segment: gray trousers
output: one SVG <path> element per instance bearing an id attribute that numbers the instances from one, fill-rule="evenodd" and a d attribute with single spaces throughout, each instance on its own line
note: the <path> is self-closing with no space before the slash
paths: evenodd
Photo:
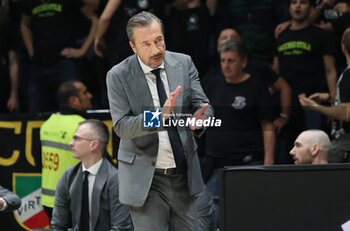
<path id="1" fill-rule="evenodd" d="M 183 175 L 176 175 L 166 176 L 155 173 L 153 179 L 150 191 L 143 206 L 141 207 L 131 207 L 131 215 L 135 231 L 192 231 L 196 231 L 198 226 L 197 215 L 195 205 L 195 198 L 189 194 L 187 183 L 187 177 Z"/>

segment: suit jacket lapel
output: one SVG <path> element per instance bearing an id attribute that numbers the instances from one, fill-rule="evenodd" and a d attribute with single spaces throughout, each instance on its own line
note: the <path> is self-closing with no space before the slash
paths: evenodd
<path id="1" fill-rule="evenodd" d="M 108 166 L 106 161 L 108 160 L 104 159 L 99 169 L 95 178 L 92 194 L 91 203 L 91 213 L 90 211 L 91 229 L 95 231 L 95 226 L 96 226 L 100 211 L 100 203 L 101 193 L 104 186 L 105 185 L 108 174 Z"/>
<path id="2" fill-rule="evenodd" d="M 129 84 L 130 89 L 135 89 L 131 91 L 134 95 L 136 99 L 137 99 L 142 110 L 154 110 L 153 99 L 145 76 L 140 65 L 138 60 L 137 55 L 132 55 L 130 62 L 130 75 L 124 76 Z M 179 85 L 183 87 L 183 73 L 181 72 L 180 63 L 178 62 L 170 56 L 165 53 L 164 64 L 166 73 L 169 85 L 170 92 L 173 92 Z M 175 112 L 181 112 L 181 107 L 183 100 L 183 88 L 177 98 Z"/>
<path id="3" fill-rule="evenodd" d="M 144 110 L 154 110 L 154 106 L 152 96 L 144 73 L 143 72 L 138 60 L 137 55 L 133 55 L 131 58 L 130 63 L 130 75 L 126 76 L 127 81 L 129 84 L 130 89 L 134 89 L 130 92 L 132 92 L 139 103 L 140 107 Z"/>
<path id="4" fill-rule="evenodd" d="M 183 72 L 180 71 L 180 63 L 178 62 L 170 56 L 166 52 L 164 60 L 164 64 L 167 77 L 169 85 L 170 93 L 174 91 L 179 85 L 183 87 Z M 174 110 L 176 112 L 181 112 L 181 107 L 183 100 L 183 90 L 185 89 L 182 89 L 177 98 L 176 102 L 176 106 Z"/>
<path id="5" fill-rule="evenodd" d="M 82 197 L 81 199 L 82 194 L 83 176 L 81 164 L 79 164 L 77 172 L 73 180 L 70 188 L 69 189 L 69 194 L 71 197 L 71 208 L 75 208 L 73 209 L 75 210 L 71 211 L 73 216 L 73 222 L 72 220 L 73 225 L 78 226 L 79 226 L 80 222 L 81 212 L 81 207 Z"/>

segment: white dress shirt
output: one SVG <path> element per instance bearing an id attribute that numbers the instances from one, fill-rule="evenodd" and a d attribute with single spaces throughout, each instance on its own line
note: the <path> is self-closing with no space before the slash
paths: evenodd
<path id="1" fill-rule="evenodd" d="M 93 188 L 96 176 L 101 165 L 103 160 L 103 158 L 100 159 L 102 160 L 100 160 L 88 169 L 85 168 L 84 164 L 82 164 L 82 168 L 83 174 L 86 170 L 87 171 L 89 172 L 88 179 L 88 184 L 89 190 L 88 188 L 89 204 L 89 214 L 91 217 L 91 200 Z M 90 220 L 90 231 L 91 229 L 91 218 Z"/>
<path id="2" fill-rule="evenodd" d="M 1 202 L 2 200 L 3 202 L 4 203 L 2 209 L 1 207 L 0 211 L 6 210 L 4 209 L 7 209 L 8 206 L 6 202 L 3 198 L 0 198 Z"/>
<path id="3" fill-rule="evenodd" d="M 159 138 L 159 142 L 158 153 L 157 157 L 156 168 L 165 169 L 171 168 L 175 168 L 176 166 L 172 149 L 167 130 L 158 132 Z M 157 87 L 156 82 L 156 76 L 151 72 L 153 69 L 144 64 L 138 56 L 138 60 L 145 75 L 152 97 L 155 108 L 160 108 L 160 103 L 158 95 Z M 160 76 L 164 86 L 167 96 L 171 95 L 170 94 L 170 90 L 166 74 L 164 67 L 164 62 L 159 66 L 160 70 Z"/>

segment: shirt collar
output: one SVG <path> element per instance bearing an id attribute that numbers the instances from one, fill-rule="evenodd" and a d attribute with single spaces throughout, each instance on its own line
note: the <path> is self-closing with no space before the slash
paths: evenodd
<path id="1" fill-rule="evenodd" d="M 81 111 L 68 107 L 62 107 L 60 112 L 59 113 L 63 115 L 72 115 L 76 114 L 82 116 L 82 117 L 86 117 L 86 113 L 87 115 L 86 111 Z"/>
<path id="2" fill-rule="evenodd" d="M 139 56 L 137 54 L 137 57 L 139 61 L 141 67 L 144 73 L 144 74 L 151 73 L 152 70 L 155 70 L 153 69 L 142 62 Z M 157 68 L 164 69 L 164 61 L 163 59 L 162 64 Z"/>
<path id="3" fill-rule="evenodd" d="M 95 175 L 96 175 L 102 163 L 103 158 L 100 159 L 100 160 L 88 169 L 86 169 L 84 165 L 82 163 L 82 170 L 83 172 L 87 170 L 88 171 L 89 171 L 90 174 Z"/>

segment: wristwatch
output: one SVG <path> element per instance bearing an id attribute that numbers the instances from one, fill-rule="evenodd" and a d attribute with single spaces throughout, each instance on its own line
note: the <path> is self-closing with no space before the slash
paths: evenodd
<path id="1" fill-rule="evenodd" d="M 289 116 L 288 115 L 284 113 L 280 113 L 280 117 L 286 119 L 288 121 L 289 120 Z"/>

